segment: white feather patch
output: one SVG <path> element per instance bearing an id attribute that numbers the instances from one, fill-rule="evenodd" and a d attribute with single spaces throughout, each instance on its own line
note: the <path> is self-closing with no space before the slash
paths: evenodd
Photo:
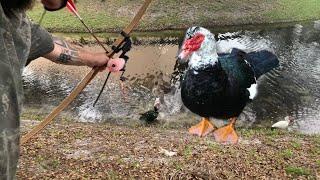
<path id="1" fill-rule="evenodd" d="M 250 94 L 249 98 L 251 99 L 255 99 L 254 98 L 257 94 L 257 84 L 251 84 L 250 88 L 247 88 Z"/>
<path id="2" fill-rule="evenodd" d="M 274 128 L 286 129 L 289 125 L 289 121 L 280 121 L 272 125 L 273 129 Z"/>
<path id="3" fill-rule="evenodd" d="M 229 40 L 225 40 L 219 41 L 217 43 L 217 53 L 231 53 L 231 51 L 234 47 L 235 48 L 242 50 L 246 50 L 248 48 L 245 45 L 238 41 L 240 40 L 237 39 L 233 39 Z"/>

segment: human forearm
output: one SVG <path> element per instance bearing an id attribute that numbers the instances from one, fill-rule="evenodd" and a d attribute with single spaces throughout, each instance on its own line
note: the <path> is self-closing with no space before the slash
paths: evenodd
<path id="1" fill-rule="evenodd" d="M 45 55 L 44 56 L 44 57 L 57 63 L 69 65 L 86 65 L 91 67 L 104 65 L 108 62 L 109 58 L 107 57 L 105 53 L 95 53 L 89 52 L 85 50 L 82 48 L 77 48 L 71 45 L 65 41 L 58 38 L 54 38 L 54 47 L 53 51 Z"/>

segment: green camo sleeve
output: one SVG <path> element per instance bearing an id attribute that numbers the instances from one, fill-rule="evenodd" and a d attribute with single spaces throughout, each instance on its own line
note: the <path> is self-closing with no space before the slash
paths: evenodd
<path id="1" fill-rule="evenodd" d="M 26 65 L 28 65 L 31 61 L 44 55 L 50 52 L 54 49 L 54 43 L 52 37 L 49 32 L 44 29 L 38 25 L 36 24 L 31 24 L 31 46 L 29 56 Z"/>

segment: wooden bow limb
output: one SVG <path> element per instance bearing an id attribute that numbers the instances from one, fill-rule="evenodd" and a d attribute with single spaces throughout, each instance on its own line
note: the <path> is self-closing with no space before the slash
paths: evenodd
<path id="1" fill-rule="evenodd" d="M 100 71 L 101 67 L 94 67 L 79 83 L 73 90 L 70 94 L 70 95 L 65 98 L 50 114 L 27 134 L 21 138 L 20 142 L 22 146 L 25 143 L 42 130 L 51 122 L 52 122 L 54 118 L 66 108 L 82 91 L 91 81 L 98 73 Z M 146 10 L 150 4 L 152 0 L 145 0 L 144 4 L 142 6 L 129 25 L 123 30 L 123 34 L 130 35 L 131 31 L 138 25 L 138 23 L 144 14 Z M 120 36 L 113 44 L 113 46 L 118 47 L 120 47 L 125 40 L 125 36 Z M 108 58 L 112 58 L 116 51 L 112 50 L 108 52 Z"/>

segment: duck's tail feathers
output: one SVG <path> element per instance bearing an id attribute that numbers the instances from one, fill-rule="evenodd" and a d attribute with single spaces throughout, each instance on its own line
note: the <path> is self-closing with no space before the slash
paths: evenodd
<path id="1" fill-rule="evenodd" d="M 249 62 L 252 67 L 256 77 L 257 78 L 275 68 L 279 65 L 279 61 L 276 55 L 271 52 L 266 50 L 261 50 L 263 51 L 257 51 L 248 53 L 245 55 L 245 59 Z"/>

